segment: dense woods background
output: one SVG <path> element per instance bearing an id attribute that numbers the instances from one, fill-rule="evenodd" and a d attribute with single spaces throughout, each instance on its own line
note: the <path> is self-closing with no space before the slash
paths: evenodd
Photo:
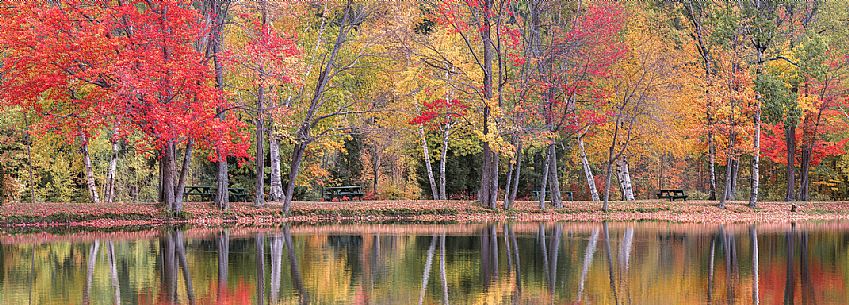
<path id="1" fill-rule="evenodd" d="M 503 200 L 534 199 L 533 191 L 554 193 L 553 206 L 561 206 L 559 193 L 574 190 L 576 200 L 628 200 L 652 198 L 660 188 L 683 188 L 694 198 L 717 200 L 841 200 L 849 197 L 849 160 L 846 149 L 849 0 L 766 1 L 680 0 L 653 1 L 495 0 L 385 1 L 172 0 L 55 0 L 0 3 L 0 161 L 3 173 L 3 197 L 11 201 L 108 202 L 160 201 L 179 212 L 184 185 L 217 185 L 216 203 L 227 208 L 226 186 L 246 188 L 256 204 L 320 199 L 323 186 L 360 184 L 370 199 L 475 199 L 490 207 Z"/>

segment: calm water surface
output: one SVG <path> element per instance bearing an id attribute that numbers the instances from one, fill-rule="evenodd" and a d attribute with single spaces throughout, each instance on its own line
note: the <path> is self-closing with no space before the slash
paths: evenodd
<path id="1" fill-rule="evenodd" d="M 81 233 L 58 236 L 0 236 L 0 304 L 572 304 L 849 304 L 849 225 L 839 223 L 817 224 L 708 225 L 648 223 L 504 223 L 500 224 L 396 225 L 347 225 L 297 226 L 269 229 L 166 229 L 126 233 Z"/>

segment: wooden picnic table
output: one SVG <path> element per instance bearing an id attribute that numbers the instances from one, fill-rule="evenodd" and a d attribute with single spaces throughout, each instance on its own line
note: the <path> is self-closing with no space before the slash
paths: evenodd
<path id="1" fill-rule="evenodd" d="M 185 186 L 184 200 L 188 201 L 189 196 L 198 196 L 200 199 L 200 201 L 212 201 L 215 195 L 216 187 L 210 186 Z M 229 197 L 228 199 L 232 202 L 243 202 L 247 201 L 247 193 L 246 189 L 242 188 L 228 188 L 228 193 Z"/>
<path id="2" fill-rule="evenodd" d="M 364 196 L 363 189 L 361 186 L 336 186 L 334 187 L 330 187 L 324 188 L 324 190 L 322 198 L 327 201 L 332 201 L 335 199 L 343 200 L 346 199 L 357 199 L 361 200 Z"/>
<path id="3" fill-rule="evenodd" d="M 685 194 L 683 190 L 679 189 L 660 189 L 656 194 L 658 199 L 666 199 L 670 201 L 674 201 L 676 199 L 681 199 L 685 202 L 688 197 L 689 196 Z"/>

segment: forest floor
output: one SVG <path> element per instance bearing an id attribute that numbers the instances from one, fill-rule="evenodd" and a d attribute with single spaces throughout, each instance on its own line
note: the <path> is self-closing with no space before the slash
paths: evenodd
<path id="1" fill-rule="evenodd" d="M 233 203 L 229 211 L 220 211 L 209 203 L 190 202 L 185 204 L 183 213 L 177 217 L 168 217 L 158 203 L 83 204 L 79 203 L 12 203 L 0 207 L 0 227 L 7 232 L 75 229 L 80 230 L 119 230 L 132 227 L 151 227 L 172 224 L 200 227 L 236 226 L 271 227 L 283 223 L 384 223 L 388 222 L 431 223 L 475 223 L 499 221 L 540 222 L 561 221 L 578 222 L 593 221 L 652 221 L 682 223 L 786 223 L 800 221 L 824 221 L 849 220 L 849 202 L 799 202 L 799 211 L 790 213 L 790 202 L 761 202 L 756 210 L 750 209 L 745 202 L 730 202 L 724 210 L 717 207 L 716 202 L 704 201 L 670 201 L 649 200 L 629 202 L 610 202 L 610 211 L 604 214 L 601 202 L 566 201 L 563 208 L 539 209 L 537 202 L 520 201 L 510 210 L 490 210 L 473 201 L 400 201 L 307 202 L 294 202 L 290 216 L 283 216 L 281 204 L 270 203 L 263 207 L 256 207 L 249 203 Z"/>

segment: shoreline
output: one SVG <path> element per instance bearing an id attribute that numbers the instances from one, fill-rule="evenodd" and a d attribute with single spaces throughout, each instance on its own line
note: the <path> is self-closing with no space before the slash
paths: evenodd
<path id="1" fill-rule="evenodd" d="M 283 216 L 281 203 L 270 203 L 263 207 L 255 207 L 250 203 L 232 203 L 229 211 L 219 211 L 209 202 L 185 202 L 182 219 L 168 218 L 158 203 L 125 203 L 103 204 L 69 203 L 13 203 L 0 206 L 0 227 L 4 231 L 95 230 L 119 230 L 126 227 L 158 227 L 180 225 L 199 227 L 241 226 L 246 227 L 263 227 L 287 224 L 370 223 L 453 223 L 516 222 L 548 222 L 655 221 L 659 222 L 723 224 L 728 223 L 787 223 L 801 221 L 832 221 L 849 220 L 849 202 L 808 202 L 798 203 L 800 210 L 791 214 L 789 202 L 762 202 L 754 211 L 743 202 L 730 202 L 723 211 L 710 201 L 670 201 L 648 200 L 625 202 L 610 202 L 610 212 L 601 212 L 601 202 L 564 201 L 564 207 L 559 209 L 551 208 L 540 210 L 537 202 L 525 201 L 517 202 L 511 210 L 490 210 L 473 201 L 400 201 L 308 202 L 294 202 L 289 216 Z"/>

